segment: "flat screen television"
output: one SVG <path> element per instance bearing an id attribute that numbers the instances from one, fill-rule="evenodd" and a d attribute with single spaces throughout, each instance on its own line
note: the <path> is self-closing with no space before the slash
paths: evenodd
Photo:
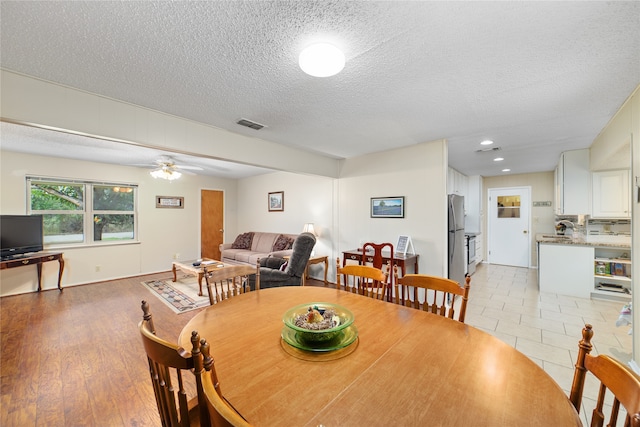
<path id="1" fill-rule="evenodd" d="M 4 259 L 27 253 L 38 252 L 43 250 L 43 215 L 0 215 L 0 256 Z"/>

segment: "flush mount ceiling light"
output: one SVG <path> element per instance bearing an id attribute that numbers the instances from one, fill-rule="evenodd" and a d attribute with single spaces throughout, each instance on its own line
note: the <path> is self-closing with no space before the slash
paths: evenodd
<path id="1" fill-rule="evenodd" d="M 502 169 L 502 172 L 509 172 L 512 170 L 508 168 L 504 168 L 506 169 Z"/>
<path id="2" fill-rule="evenodd" d="M 496 162 L 502 161 L 505 159 L 501 157 L 498 157 L 493 160 Z"/>
<path id="3" fill-rule="evenodd" d="M 182 174 L 171 167 L 164 164 L 163 166 L 150 172 L 150 175 L 155 178 L 159 178 L 164 179 L 171 181 L 180 178 Z"/>
<path id="4" fill-rule="evenodd" d="M 495 142 L 491 140 L 485 140 L 480 143 L 480 144 L 484 146 L 493 144 Z"/>
<path id="5" fill-rule="evenodd" d="M 344 68 L 345 62 L 345 56 L 338 48 L 328 43 L 317 43 L 307 47 L 300 53 L 299 60 L 299 67 L 306 73 L 315 77 L 327 77 L 332 76 L 338 73 Z"/>

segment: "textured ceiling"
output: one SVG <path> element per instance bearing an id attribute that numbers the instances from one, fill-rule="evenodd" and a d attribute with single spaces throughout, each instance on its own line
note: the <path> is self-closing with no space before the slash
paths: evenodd
<path id="1" fill-rule="evenodd" d="M 341 159 L 442 138 L 449 140 L 450 165 L 468 175 L 496 176 L 504 166 L 517 173 L 553 170 L 561 151 L 587 147 L 640 82 L 640 2 L 517 2 L 321 1 L 137 2 L 75 1 L 1 1 L 0 66 L 7 69 L 208 124 L 235 132 Z M 314 78 L 302 73 L 297 64 L 297 54 L 312 41 L 330 41 L 345 52 L 347 63 L 342 73 L 328 78 Z M 493 153 L 476 154 L 481 139 L 492 138 L 505 159 L 500 165 L 493 162 Z M 234 124 L 243 117 L 268 126 L 258 132 Z M 3 148 L 11 149 L 3 136 Z"/>

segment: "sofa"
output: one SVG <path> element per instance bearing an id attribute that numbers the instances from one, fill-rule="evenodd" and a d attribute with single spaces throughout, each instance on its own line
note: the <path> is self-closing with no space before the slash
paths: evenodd
<path id="1" fill-rule="evenodd" d="M 270 257 L 276 257 L 280 258 L 291 255 L 293 243 L 298 235 L 294 234 L 259 232 L 246 232 L 237 236 L 233 243 L 224 243 L 219 246 L 221 254 L 221 260 L 223 263 L 236 264 L 246 264 L 256 266 L 258 259 Z"/>

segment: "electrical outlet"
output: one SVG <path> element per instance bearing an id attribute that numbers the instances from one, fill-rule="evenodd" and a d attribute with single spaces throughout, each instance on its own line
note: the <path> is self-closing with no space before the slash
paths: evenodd
<path id="1" fill-rule="evenodd" d="M 101 271 L 101 267 L 100 265 L 96 265 L 95 268 L 95 272 L 99 272 Z"/>

